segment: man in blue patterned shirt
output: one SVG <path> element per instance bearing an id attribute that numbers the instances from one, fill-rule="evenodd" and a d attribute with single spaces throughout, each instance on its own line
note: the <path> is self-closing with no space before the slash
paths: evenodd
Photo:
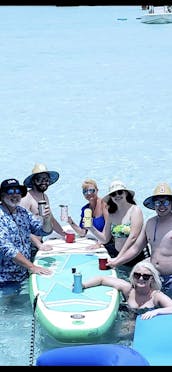
<path id="1" fill-rule="evenodd" d="M 51 214 L 49 206 L 46 205 L 44 214 L 42 220 L 38 220 L 31 212 L 19 205 L 21 198 L 27 194 L 27 187 L 19 184 L 19 181 L 15 179 L 8 179 L 1 182 L 0 193 L 0 198 L 1 202 L 0 207 L 0 288 L 6 284 L 17 282 L 20 283 L 28 277 L 29 273 L 32 273 L 48 275 L 52 272 L 44 267 L 34 265 L 31 261 L 31 246 L 30 235 L 31 233 L 39 236 L 45 236 L 50 234 L 53 229 L 51 221 Z"/>

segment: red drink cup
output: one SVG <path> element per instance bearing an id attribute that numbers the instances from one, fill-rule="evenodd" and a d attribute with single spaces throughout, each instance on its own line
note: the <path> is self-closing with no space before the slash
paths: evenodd
<path id="1" fill-rule="evenodd" d="M 102 270 L 107 270 L 108 268 L 108 266 L 106 266 L 107 262 L 107 258 L 99 258 L 99 269 Z"/>
<path id="2" fill-rule="evenodd" d="M 75 240 L 75 234 L 70 232 L 67 232 L 65 237 L 66 243 L 73 243 Z"/>

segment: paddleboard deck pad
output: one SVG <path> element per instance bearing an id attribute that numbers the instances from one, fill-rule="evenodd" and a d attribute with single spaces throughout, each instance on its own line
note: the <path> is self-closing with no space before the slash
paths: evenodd
<path id="1" fill-rule="evenodd" d="M 93 253 L 56 253 L 52 251 L 38 253 L 35 257 L 34 264 L 52 269 L 52 275 L 43 275 L 31 274 L 29 279 L 30 289 L 30 296 L 32 304 L 37 297 L 37 301 L 35 311 L 35 315 L 50 335 L 62 342 L 91 342 L 95 339 L 97 339 L 107 331 L 111 326 L 117 315 L 119 304 L 119 292 L 113 288 L 105 286 L 99 286 L 86 289 L 80 293 L 73 293 L 73 279 L 72 268 L 76 268 L 76 271 L 82 273 L 82 283 L 94 276 L 101 275 L 111 275 L 116 277 L 116 271 L 112 269 L 106 270 L 99 270 L 99 264 L 98 259 L 101 254 Z"/>

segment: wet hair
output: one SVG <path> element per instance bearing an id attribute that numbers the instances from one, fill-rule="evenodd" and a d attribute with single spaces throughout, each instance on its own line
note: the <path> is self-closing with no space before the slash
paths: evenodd
<path id="1" fill-rule="evenodd" d="M 132 285 L 134 285 L 134 281 L 133 276 L 135 271 L 140 270 L 138 269 L 143 268 L 148 269 L 153 277 L 153 279 L 155 280 L 151 281 L 151 288 L 152 288 L 156 290 L 161 290 L 162 285 L 159 274 L 158 270 L 157 270 L 151 262 L 147 261 L 140 261 L 133 267 L 130 274 L 129 279 Z"/>
<path id="2" fill-rule="evenodd" d="M 111 195 L 108 196 L 110 196 L 108 201 L 107 202 L 108 211 L 111 215 L 112 214 L 116 212 L 118 208 L 116 203 L 114 202 L 113 201 L 111 197 Z M 123 190 L 127 192 L 126 199 L 128 203 L 136 205 L 136 203 L 134 199 L 134 196 L 130 195 L 132 194 L 128 192 L 129 191 Z"/>
<path id="3" fill-rule="evenodd" d="M 98 189 L 97 184 L 95 180 L 91 179 L 86 179 L 82 184 L 82 189 L 83 189 L 87 188 L 89 184 L 92 184 L 96 189 L 97 191 Z"/>

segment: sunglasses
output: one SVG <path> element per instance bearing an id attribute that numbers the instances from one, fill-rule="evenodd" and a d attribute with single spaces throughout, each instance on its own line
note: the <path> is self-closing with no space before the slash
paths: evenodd
<path id="1" fill-rule="evenodd" d="M 83 189 L 83 194 L 85 195 L 95 193 L 96 189 L 92 188 L 88 189 Z"/>
<path id="2" fill-rule="evenodd" d="M 35 181 L 39 184 L 43 182 L 49 183 L 50 181 L 49 177 L 35 177 Z"/>
<path id="3" fill-rule="evenodd" d="M 134 279 L 138 279 L 137 280 L 141 278 L 142 277 L 144 281 L 148 281 L 152 276 L 151 274 L 143 274 L 136 272 L 135 271 L 133 275 Z"/>
<path id="4" fill-rule="evenodd" d="M 4 192 L 8 195 L 12 195 L 16 194 L 21 195 L 22 193 L 20 189 L 16 188 L 17 189 L 8 189 Z"/>
<path id="5" fill-rule="evenodd" d="M 124 191 L 125 190 L 119 190 L 110 194 L 111 197 L 115 197 L 117 195 L 122 195 Z"/>
<path id="6" fill-rule="evenodd" d="M 154 204 L 156 208 L 157 207 L 160 207 L 162 204 L 164 207 L 168 207 L 170 205 L 170 201 L 166 199 L 167 200 L 155 200 Z"/>

